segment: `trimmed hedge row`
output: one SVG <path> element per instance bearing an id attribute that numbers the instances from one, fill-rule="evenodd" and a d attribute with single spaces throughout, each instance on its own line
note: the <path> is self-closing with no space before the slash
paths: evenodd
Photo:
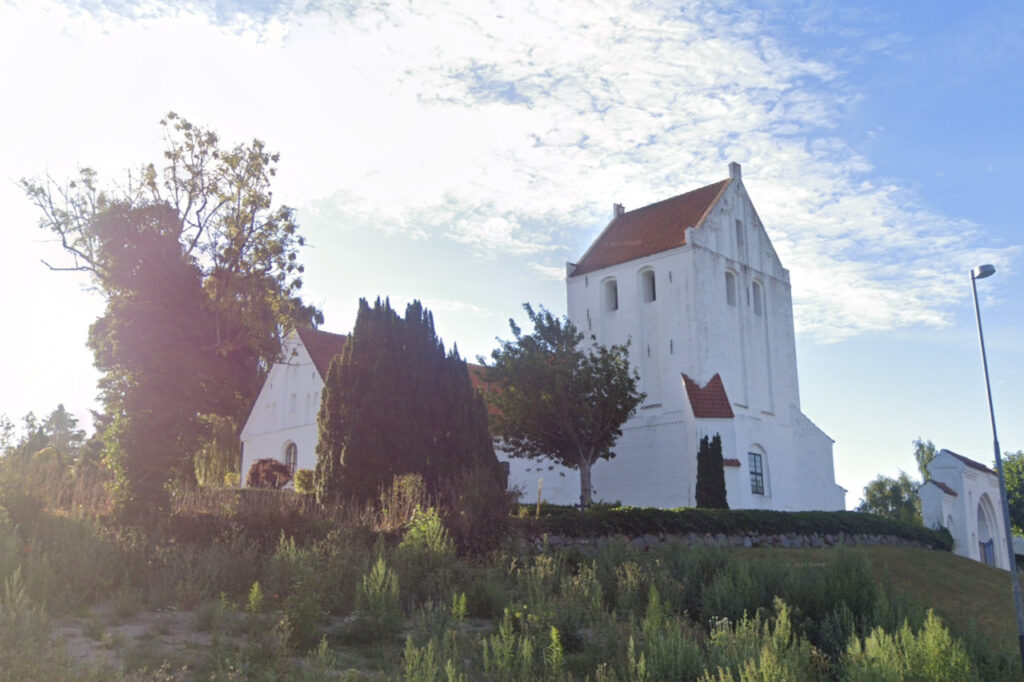
<path id="1" fill-rule="evenodd" d="M 543 533 L 573 537 L 595 537 L 617 535 L 637 536 L 647 534 L 683 535 L 688 533 L 737 535 L 752 534 L 770 535 L 783 534 L 815 534 L 890 535 L 924 543 L 936 549 L 951 551 L 955 542 L 947 529 L 933 530 L 917 525 L 887 519 L 874 514 L 848 511 L 824 512 L 820 511 L 794 512 L 759 510 L 729 510 L 694 508 L 664 509 L 596 506 L 582 512 L 574 508 L 543 504 L 540 518 L 520 518 L 514 520 L 518 530 L 534 536 Z"/>

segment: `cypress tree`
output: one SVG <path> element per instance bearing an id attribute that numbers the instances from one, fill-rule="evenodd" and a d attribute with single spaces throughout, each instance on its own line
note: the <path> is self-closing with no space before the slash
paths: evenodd
<path id="1" fill-rule="evenodd" d="M 709 508 L 728 509 L 724 472 L 724 466 L 720 434 L 716 434 L 712 439 L 705 435 L 701 440 L 697 456 L 696 505 L 700 508 Z"/>
<path id="2" fill-rule="evenodd" d="M 319 432 L 315 485 L 318 501 L 343 499 L 372 500 L 398 474 L 417 473 L 424 478 L 428 491 L 436 491 L 448 477 L 475 466 L 498 469 L 482 397 L 473 389 L 466 365 L 455 350 L 447 354 L 436 334 L 432 314 L 416 300 L 408 306 L 403 320 L 391 307 L 389 301 L 378 299 L 372 307 L 361 299 L 355 327 L 343 350 L 331 363 L 318 416 Z"/>

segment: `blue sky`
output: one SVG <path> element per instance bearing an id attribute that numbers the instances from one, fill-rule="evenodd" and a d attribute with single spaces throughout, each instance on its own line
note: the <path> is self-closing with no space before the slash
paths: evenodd
<path id="1" fill-rule="evenodd" d="M 96 376 L 83 340 L 103 304 L 75 275 L 48 272 L 39 260 L 59 261 L 61 252 L 36 225 L 38 217 L 14 184 L 22 176 L 68 178 L 78 165 L 90 165 L 111 181 L 162 151 L 158 120 L 170 109 L 219 131 L 226 142 L 261 137 L 282 156 L 275 198 L 296 207 L 305 236 L 306 298 L 324 309 L 328 331 L 348 331 L 360 296 L 389 295 L 398 302 L 420 297 L 434 311 L 440 334 L 469 357 L 489 353 L 525 300 L 564 312 L 564 262 L 577 259 L 609 219 L 613 201 L 634 208 L 722 179 L 729 161 L 742 163 L 745 182 L 793 283 L 803 410 L 836 440 L 837 477 L 853 506 L 871 477 L 914 469 L 911 441 L 918 436 L 988 463 L 993 455 L 967 271 L 983 261 L 996 264 L 998 275 L 979 283 L 1003 450 L 1024 449 L 1024 328 L 1020 299 L 1024 242 L 1019 231 L 1017 165 L 1022 144 L 1024 5 L 1007 1 L 971 7 L 961 3 L 723 2 L 402 3 L 320 2 L 44 2 L 0 2 L 0 85 L 8 103 L 0 112 L 0 200 L 6 208 L 1 288 L 7 327 L 0 414 L 48 413 L 59 401 L 84 416 L 94 403 Z"/>

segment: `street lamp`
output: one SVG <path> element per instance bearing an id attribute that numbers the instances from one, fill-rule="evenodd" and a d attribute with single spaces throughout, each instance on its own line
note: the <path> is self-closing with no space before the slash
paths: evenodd
<path id="1" fill-rule="evenodd" d="M 996 427 L 982 326 L 976 286 L 976 280 L 988 277 L 996 273 L 992 264 L 983 264 L 971 271 L 971 279 L 986 385 L 988 404 L 993 434 L 995 460 L 998 476 L 1002 507 L 1007 553 L 1009 561 L 1016 612 L 1019 645 L 1022 667 L 1024 669 L 1024 608 L 1022 604 L 1021 591 L 1013 546 L 1009 509 L 1000 449 Z"/>

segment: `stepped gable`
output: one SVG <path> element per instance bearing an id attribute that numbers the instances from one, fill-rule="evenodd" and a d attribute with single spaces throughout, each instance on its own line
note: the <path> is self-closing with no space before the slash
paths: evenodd
<path id="1" fill-rule="evenodd" d="M 735 418 L 722 381 L 720 376 L 717 372 L 705 386 L 701 387 L 683 372 L 682 377 L 684 381 L 687 395 L 695 417 L 700 418 Z"/>
<path id="2" fill-rule="evenodd" d="M 731 180 L 727 179 L 638 209 L 616 215 L 575 266 L 570 276 L 580 275 L 685 245 L 685 230 L 689 227 L 699 227 L 716 203 Z"/>
<path id="3" fill-rule="evenodd" d="M 296 332 L 305 347 L 322 379 L 326 381 L 327 373 L 332 359 L 341 352 L 347 340 L 347 336 L 308 328 L 297 328 Z"/>

